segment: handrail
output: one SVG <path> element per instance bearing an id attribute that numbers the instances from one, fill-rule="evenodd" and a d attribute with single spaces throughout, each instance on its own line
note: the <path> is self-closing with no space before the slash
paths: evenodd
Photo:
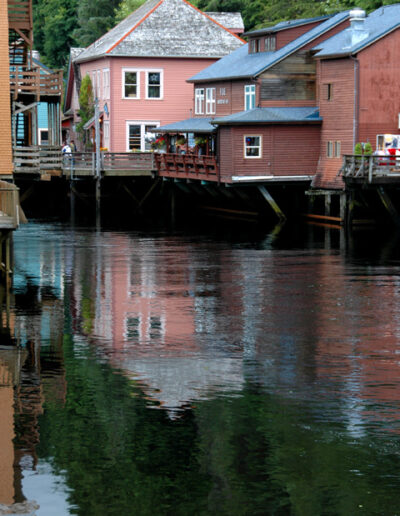
<path id="1" fill-rule="evenodd" d="M 181 154 L 169 153 L 157 153 L 154 155 L 159 175 L 167 175 L 174 174 L 179 176 L 188 177 L 209 176 L 214 180 L 218 175 L 218 164 L 215 156 L 209 155 Z"/>
<path id="2" fill-rule="evenodd" d="M 392 155 L 344 155 L 342 166 L 339 171 L 338 175 L 342 175 L 343 178 L 353 178 L 366 179 L 370 184 L 374 177 L 380 177 L 392 175 L 400 175 L 400 156 Z"/>
<path id="3" fill-rule="evenodd" d="M 19 190 L 14 184 L 4 181 L 0 180 L 0 227 L 1 227 L 3 220 L 7 219 L 7 223 L 13 228 L 18 227 L 19 223 Z"/>
<path id="4" fill-rule="evenodd" d="M 45 95 L 61 95 L 62 91 L 62 71 L 56 71 L 51 73 L 45 74 L 40 73 L 39 67 L 33 70 L 25 70 L 22 66 L 13 65 L 10 71 L 10 88 L 15 97 L 21 93 L 26 93 L 35 94 L 39 97 Z"/>

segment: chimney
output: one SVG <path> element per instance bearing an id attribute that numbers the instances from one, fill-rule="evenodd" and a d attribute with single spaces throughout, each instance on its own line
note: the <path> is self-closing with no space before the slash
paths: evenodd
<path id="1" fill-rule="evenodd" d="M 366 15 L 365 11 L 359 8 L 356 8 L 350 11 L 350 20 L 351 42 L 351 47 L 355 46 L 367 37 L 368 37 L 369 33 L 365 26 L 365 19 Z"/>

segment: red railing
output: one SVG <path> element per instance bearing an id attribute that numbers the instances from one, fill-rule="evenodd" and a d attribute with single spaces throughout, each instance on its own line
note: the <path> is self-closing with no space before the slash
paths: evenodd
<path id="1" fill-rule="evenodd" d="M 199 156 L 192 154 L 173 154 L 169 153 L 165 154 L 161 153 L 155 153 L 154 156 L 158 174 L 161 176 L 183 178 L 192 178 L 212 180 L 217 181 L 219 174 L 218 165 L 215 157 L 208 155 Z"/>

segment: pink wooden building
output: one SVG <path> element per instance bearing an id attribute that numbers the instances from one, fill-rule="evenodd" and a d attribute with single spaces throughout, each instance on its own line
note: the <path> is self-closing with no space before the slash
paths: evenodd
<path id="1" fill-rule="evenodd" d="M 70 66 L 65 108 L 68 119 L 64 124 L 69 138 L 78 141 L 74 129 L 78 119 L 77 114 L 78 105 L 77 98 L 81 79 L 88 73 L 91 77 L 95 95 L 99 100 L 101 115 L 101 146 L 113 152 L 145 151 L 150 149 L 150 129 L 185 118 L 193 106 L 193 87 L 185 81 L 222 57 L 242 46 L 244 41 L 237 35 L 244 31 L 240 13 L 203 13 L 185 0 L 149 0 L 123 21 L 82 52 L 75 52 Z"/>

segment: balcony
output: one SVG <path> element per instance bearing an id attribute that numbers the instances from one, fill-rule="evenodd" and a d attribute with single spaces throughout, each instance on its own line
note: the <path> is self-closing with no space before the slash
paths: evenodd
<path id="1" fill-rule="evenodd" d="M 16 229 L 19 225 L 19 190 L 15 185 L 4 181 L 0 181 L 0 230 L 10 230 Z"/>
<path id="2" fill-rule="evenodd" d="M 23 67 L 13 66 L 10 72 L 10 89 L 14 99 L 17 99 L 19 95 L 34 95 L 39 101 L 41 97 L 52 96 L 61 96 L 62 92 L 62 71 L 57 71 L 50 73 L 41 73 L 39 68 L 32 70 L 26 71 Z"/>
<path id="3" fill-rule="evenodd" d="M 219 181 L 219 169 L 215 156 L 209 155 L 182 154 L 160 153 L 155 153 L 154 156 L 158 175 L 162 177 L 168 177 L 192 179 L 215 181 Z"/>
<path id="4" fill-rule="evenodd" d="M 381 184 L 396 183 L 400 182 L 400 156 L 392 155 L 344 155 L 342 167 L 339 172 L 342 176 L 345 182 L 376 184 Z"/>
<path id="5" fill-rule="evenodd" d="M 33 27 L 32 12 L 32 0 L 8 0 L 8 7 L 9 29 L 18 31 L 31 31 Z"/>

